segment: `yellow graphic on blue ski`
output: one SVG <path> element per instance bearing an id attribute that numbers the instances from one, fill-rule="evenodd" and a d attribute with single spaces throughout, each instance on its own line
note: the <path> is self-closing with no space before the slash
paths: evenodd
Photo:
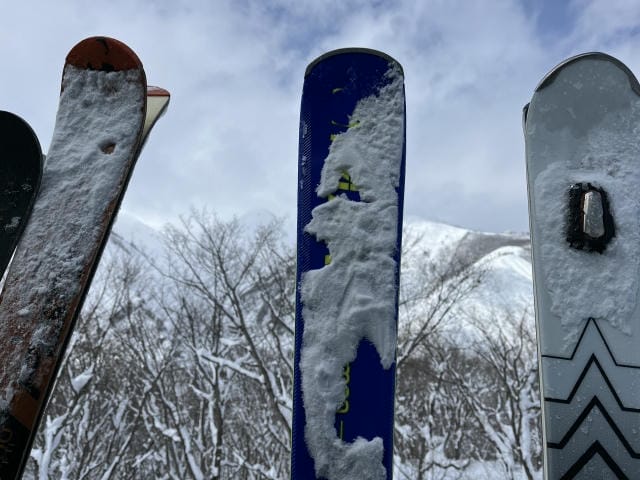
<path id="1" fill-rule="evenodd" d="M 325 54 L 310 64 L 306 71 L 301 110 L 298 186 L 298 232 L 294 399 L 293 406 L 292 479 L 350 479 L 389 480 L 392 476 L 393 431 L 397 313 L 405 159 L 405 116 L 403 71 L 398 62 L 383 53 L 366 49 L 342 49 Z"/>
<path id="2" fill-rule="evenodd" d="M 538 86 L 524 116 L 536 315 L 542 400 L 545 479 L 639 479 L 640 465 L 640 293 L 640 162 L 640 85 L 630 70 L 614 57 L 600 53 L 589 53 L 572 58 L 555 68 Z"/>

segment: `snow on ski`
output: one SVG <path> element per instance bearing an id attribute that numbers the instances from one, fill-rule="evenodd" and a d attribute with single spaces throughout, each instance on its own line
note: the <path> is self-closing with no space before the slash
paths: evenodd
<path id="1" fill-rule="evenodd" d="M 538 86 L 525 112 L 524 121 L 537 324 L 543 411 L 545 479 L 637 478 L 640 471 L 640 304 L 638 300 L 640 273 L 640 162 L 640 85 L 630 70 L 615 58 L 601 53 L 590 53 L 571 58 L 553 70 Z"/>
<path id="2" fill-rule="evenodd" d="M 44 170 L 40 192 L 8 273 L 0 302 L 0 480 L 19 478 L 28 457 L 28 453 L 67 343 L 144 140 L 143 131 L 146 122 L 150 127 L 167 106 L 168 94 L 153 95 L 164 98 L 154 117 L 145 120 L 147 99 L 146 77 L 140 60 L 127 46 L 117 40 L 94 36 L 77 44 L 67 56 L 63 74 L 60 102 L 54 131 Z"/>
<path id="3" fill-rule="evenodd" d="M 301 109 L 298 199 L 298 233 L 294 403 L 291 479 L 380 480 L 392 479 L 393 432 L 397 312 L 404 177 L 405 104 L 403 71 L 399 63 L 383 53 L 366 49 L 343 49 L 327 53 L 310 64 L 306 70 Z"/>
<path id="4" fill-rule="evenodd" d="M 12 113 L 0 110 L 0 278 L 4 273 L 26 224 L 39 189 L 42 172 L 42 154 L 40 145 L 35 133 L 23 119 Z"/>

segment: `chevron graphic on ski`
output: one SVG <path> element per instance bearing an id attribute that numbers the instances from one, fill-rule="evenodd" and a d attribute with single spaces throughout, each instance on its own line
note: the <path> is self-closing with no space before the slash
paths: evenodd
<path id="1" fill-rule="evenodd" d="M 40 145 L 35 133 L 23 119 L 12 113 L 0 110 L 0 277 L 4 273 L 26 224 L 39 189 L 42 173 L 42 154 Z"/>
<path id="2" fill-rule="evenodd" d="M 368 480 L 392 479 L 393 430 L 397 312 L 405 158 L 405 115 L 403 71 L 398 62 L 383 53 L 365 49 L 344 49 L 327 53 L 310 64 L 305 75 L 301 112 L 298 178 L 298 230 L 294 401 L 291 479 Z"/>
<path id="3" fill-rule="evenodd" d="M 602 452 L 606 452 L 610 462 L 605 462 L 608 469 L 612 461 L 622 471 L 633 472 L 640 459 L 640 440 L 634 432 L 638 425 L 640 410 L 640 402 L 629 385 L 638 385 L 640 381 L 640 366 L 618 364 L 595 319 L 589 319 L 572 354 L 568 357 L 542 356 L 543 370 L 570 374 L 575 376 L 564 377 L 549 383 L 547 390 L 548 395 L 544 398 L 547 415 L 547 447 L 560 451 L 562 462 L 571 465 L 572 469 L 579 472 L 594 460 L 593 456 L 578 455 L 585 451 L 579 445 L 588 444 L 590 448 L 597 443 L 601 446 L 591 451 L 602 457 Z M 600 424 L 600 432 L 595 440 L 585 433 L 594 430 Z M 567 387 L 572 390 L 567 394 Z"/>
<path id="4" fill-rule="evenodd" d="M 152 116 L 147 118 L 147 90 L 145 74 L 141 62 L 132 50 L 119 41 L 104 37 L 91 37 L 77 44 L 68 54 L 64 68 L 60 101 L 51 145 L 47 157 L 39 196 L 8 272 L 0 305 L 0 480 L 20 478 L 37 427 L 74 325 L 145 138 L 156 119 L 167 108 L 168 92 L 151 92 L 160 102 Z"/>
<path id="5" fill-rule="evenodd" d="M 582 478 L 636 478 L 640 468 L 640 355 L 640 224 L 637 219 L 640 208 L 640 143 L 637 132 L 640 122 L 640 85 L 630 70 L 617 59 L 602 53 L 590 53 L 571 58 L 554 69 L 539 85 L 524 113 L 530 221 L 543 412 L 544 470 L 546 480 Z"/>

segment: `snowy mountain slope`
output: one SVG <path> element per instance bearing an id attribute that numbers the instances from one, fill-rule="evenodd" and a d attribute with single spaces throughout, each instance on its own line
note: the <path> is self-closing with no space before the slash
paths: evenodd
<path id="1" fill-rule="evenodd" d="M 470 231 L 457 227 L 425 221 L 410 219 L 405 232 L 405 244 L 401 275 L 404 290 L 416 290 L 421 282 L 425 284 L 431 283 L 437 287 L 439 282 L 446 282 L 429 301 L 436 302 L 442 301 L 441 296 L 455 296 L 461 278 L 469 278 L 468 282 L 477 281 L 477 286 L 457 300 L 445 320 L 445 328 L 451 331 L 456 342 L 465 343 L 475 338 L 475 329 L 470 323 L 488 325 L 490 329 L 504 329 L 514 319 L 526 314 L 533 328 L 533 294 L 529 239 L 527 234 L 497 234 Z M 416 309 L 424 310 L 426 305 L 416 305 Z"/>
<path id="2" fill-rule="evenodd" d="M 444 285 L 438 294 L 453 295 L 450 290 L 465 274 L 479 282 L 476 288 L 459 300 L 447 314 L 445 327 L 453 332 L 456 340 L 463 343 L 474 338 L 473 327 L 469 327 L 468 321 L 480 322 L 497 329 L 505 329 L 507 320 L 528 315 L 533 326 L 533 295 L 529 237 L 525 234 L 517 234 L 476 232 L 445 224 L 410 218 L 405 223 L 401 277 L 404 290 L 432 287 L 437 282 L 449 282 L 449 286 Z M 121 212 L 114 227 L 106 254 L 122 251 L 130 253 L 142 250 L 152 259 L 165 259 L 163 239 L 160 232 L 125 212 Z M 273 215 L 260 214 L 239 218 L 247 234 L 251 234 L 259 223 L 274 221 Z M 430 307 L 417 303 L 413 308 L 422 311 Z M 419 318 L 421 314 L 415 313 L 410 318 Z"/>
<path id="3" fill-rule="evenodd" d="M 480 259 L 476 263 L 477 268 L 484 269 L 480 285 L 463 304 L 467 312 L 478 318 L 495 321 L 497 327 L 501 327 L 501 319 L 506 320 L 508 316 L 512 319 L 527 315 L 533 322 L 533 293 L 531 263 L 524 247 L 514 246 L 504 246 L 494 250 Z"/>
<path id="4" fill-rule="evenodd" d="M 459 249 L 463 256 L 463 263 L 470 265 L 497 250 L 504 247 L 519 247 L 519 250 L 515 250 L 510 253 L 523 256 L 528 262 L 530 257 L 530 240 L 528 235 L 518 234 L 496 234 L 468 231 L 460 241 Z"/>
<path id="5" fill-rule="evenodd" d="M 496 275 L 523 279 L 531 283 L 532 277 L 530 255 L 530 243 L 528 234 L 518 233 L 495 233 L 476 232 L 444 224 L 414 219 L 409 219 L 405 224 L 405 254 L 408 258 L 403 259 L 403 274 L 411 275 L 416 262 L 425 257 L 435 262 L 443 262 L 455 257 L 458 268 L 477 266 L 486 270 L 496 270 Z M 487 284 L 487 288 L 502 286 L 501 293 L 508 295 L 503 289 L 508 287 L 508 283 L 494 279 L 498 284 Z M 513 294 L 520 294 L 521 284 L 511 288 Z"/>
<path id="6" fill-rule="evenodd" d="M 160 232 L 133 216 L 121 210 L 115 222 L 110 236 L 109 243 L 109 247 L 116 247 L 126 252 L 130 253 L 135 249 L 141 249 L 155 256 L 163 252 L 163 243 Z"/>
<path id="7" fill-rule="evenodd" d="M 403 283 L 428 281 L 430 275 L 425 272 L 425 264 L 438 265 L 454 261 L 442 275 L 453 275 L 465 268 L 474 268 L 482 271 L 480 285 L 461 307 L 467 310 L 472 309 L 488 314 L 497 308 L 508 309 L 513 313 L 521 312 L 526 308 L 532 308 L 532 280 L 529 236 L 521 233 L 495 233 L 476 232 L 453 226 L 409 217 L 405 222 L 404 247 L 402 270 Z M 155 259 L 163 257 L 164 248 L 161 232 L 122 210 L 117 219 L 109 242 L 111 251 L 123 250 L 129 252 L 135 249 L 142 249 Z M 246 231 L 250 233 L 261 223 L 273 221 L 275 216 L 262 212 L 238 219 L 242 224 L 246 224 Z"/>
<path id="8" fill-rule="evenodd" d="M 412 245 L 416 244 L 421 254 L 428 254 L 430 258 L 435 258 L 441 255 L 453 245 L 460 241 L 469 231 L 462 228 L 440 223 L 423 220 L 415 217 L 410 217 L 404 219 L 404 231 L 403 240 L 404 250 L 413 251 Z"/>
<path id="9" fill-rule="evenodd" d="M 527 313 L 533 320 L 533 294 L 530 241 L 528 235 L 518 234 L 494 234 L 470 232 L 460 241 L 460 249 L 466 263 L 478 269 L 483 272 L 480 287 L 469 297 L 468 302 L 481 317 L 491 317 L 500 313 L 517 317 Z"/>

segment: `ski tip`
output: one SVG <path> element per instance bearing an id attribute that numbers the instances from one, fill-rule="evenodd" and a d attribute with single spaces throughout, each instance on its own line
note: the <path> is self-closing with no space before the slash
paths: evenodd
<path id="1" fill-rule="evenodd" d="M 147 96 L 150 97 L 170 97 L 170 92 L 163 88 L 155 86 L 147 86 Z"/>
<path id="2" fill-rule="evenodd" d="M 404 72 L 401 63 L 386 53 L 373 49 L 361 47 L 350 47 L 348 48 L 343 48 L 334 50 L 327 52 L 313 60 L 307 67 L 305 71 L 305 78 L 309 75 L 315 66 L 326 59 L 337 55 L 358 53 L 378 56 L 394 64 L 399 68 L 402 75 L 404 76 Z"/>
<path id="3" fill-rule="evenodd" d="M 34 177 L 35 183 L 31 186 L 37 191 L 39 188 L 41 174 L 44 162 L 41 146 L 37 135 L 29 123 L 19 116 L 13 113 L 0 110 L 0 158 L 4 164 L 9 164 L 12 158 L 19 162 L 21 169 L 31 169 L 37 173 Z"/>
<path id="4" fill-rule="evenodd" d="M 34 158 L 38 157 L 42 157 L 41 147 L 37 135 L 29 123 L 21 117 L 11 112 L 0 110 L 0 126 L 2 129 L 2 136 L 0 136 L 0 153 L 10 145 L 16 145 L 19 141 L 32 146 L 35 153 Z"/>
<path id="5" fill-rule="evenodd" d="M 24 126 L 24 128 L 29 130 L 29 131 L 33 132 L 30 126 L 23 118 L 18 115 L 8 111 L 0 110 L 0 121 L 4 124 L 8 124 Z"/>
<path id="6" fill-rule="evenodd" d="M 609 62 L 613 64 L 625 73 L 628 77 L 631 88 L 636 94 L 640 95 L 640 84 L 632 71 L 622 62 L 613 56 L 600 52 L 588 52 L 568 58 L 552 69 L 542 80 L 535 89 L 535 93 L 552 84 L 560 72 L 565 68 L 570 65 L 587 59 L 591 60 L 595 59 Z"/>
<path id="7" fill-rule="evenodd" d="M 169 91 L 160 87 L 152 86 L 147 86 L 147 100 L 146 113 L 142 136 L 143 140 L 142 143 L 144 143 L 150 131 L 158 120 L 167 110 L 171 97 Z"/>
<path id="8" fill-rule="evenodd" d="M 121 41 L 107 37 L 89 37 L 76 44 L 71 50 L 67 56 L 66 63 L 79 68 L 103 71 L 118 71 L 136 69 L 142 68 L 142 63 L 134 51 Z"/>

